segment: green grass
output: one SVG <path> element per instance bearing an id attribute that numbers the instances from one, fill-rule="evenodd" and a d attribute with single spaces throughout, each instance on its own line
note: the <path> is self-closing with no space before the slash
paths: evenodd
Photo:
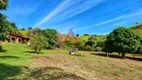
<path id="1" fill-rule="evenodd" d="M 27 36 L 28 31 L 26 30 L 20 30 L 20 32 L 24 37 L 28 37 Z"/>
<path id="2" fill-rule="evenodd" d="M 88 40 L 90 36 L 81 36 L 80 38 L 79 36 L 79 40 L 81 40 L 88 41 Z"/>
<path id="3" fill-rule="evenodd" d="M 129 57 L 126 59 L 122 59 L 116 54 L 113 55 L 108 58 L 107 59 L 106 54 L 102 53 L 97 53 L 89 54 L 92 52 L 78 51 L 77 50 L 77 55 L 69 55 L 67 50 L 55 49 L 57 50 L 42 50 L 42 54 L 29 53 L 31 52 L 31 51 L 27 45 L 23 44 L 4 43 L 3 46 L 3 52 L 0 52 L 0 80 L 5 80 L 9 79 L 16 80 L 62 80 L 140 80 L 142 79 L 141 74 L 142 76 L 142 67 L 141 56 L 138 60 L 133 58 L 132 59 L 132 55 L 126 55 Z"/>

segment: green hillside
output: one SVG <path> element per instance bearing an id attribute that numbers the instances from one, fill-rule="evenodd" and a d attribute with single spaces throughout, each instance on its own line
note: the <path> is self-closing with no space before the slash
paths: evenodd
<path id="1" fill-rule="evenodd" d="M 130 29 L 137 30 L 142 30 L 142 24 L 137 24 L 131 27 L 130 28 Z"/>
<path id="2" fill-rule="evenodd" d="M 79 39 L 80 40 L 88 41 L 88 40 L 90 36 L 80 36 Z"/>
<path id="3" fill-rule="evenodd" d="M 20 32 L 24 37 L 28 37 L 27 36 L 28 31 L 26 30 L 20 30 Z"/>
<path id="4" fill-rule="evenodd" d="M 134 33 L 139 36 L 142 37 L 142 24 L 137 24 L 129 28 L 132 29 L 133 29 Z"/>

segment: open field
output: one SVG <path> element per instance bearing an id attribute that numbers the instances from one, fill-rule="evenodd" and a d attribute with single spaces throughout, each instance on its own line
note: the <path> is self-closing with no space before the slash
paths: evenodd
<path id="1" fill-rule="evenodd" d="M 132 55 L 126 55 L 129 57 L 126 59 L 121 59 L 115 54 L 108 58 L 107 58 L 105 53 L 94 53 L 82 51 L 78 51 L 77 54 L 79 55 L 75 55 L 73 56 L 69 55 L 67 50 L 58 50 L 60 49 L 52 50 L 43 50 L 41 54 L 35 54 L 31 52 L 27 45 L 22 44 L 18 44 L 4 43 L 3 46 L 4 50 L 0 52 L 0 80 L 5 80 L 9 79 L 16 80 L 142 80 L 142 57 L 140 57 L 132 58 Z"/>

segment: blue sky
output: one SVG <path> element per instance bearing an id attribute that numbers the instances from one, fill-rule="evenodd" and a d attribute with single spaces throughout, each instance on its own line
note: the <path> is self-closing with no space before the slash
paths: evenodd
<path id="1" fill-rule="evenodd" d="M 30 27 L 46 29 L 47 28 L 51 28 L 56 29 L 58 32 L 63 33 L 67 33 L 71 27 L 72 28 L 75 33 L 83 34 L 87 33 L 92 34 L 97 34 L 101 35 L 103 34 L 107 34 L 119 26 L 129 27 L 130 26 L 135 25 L 136 22 L 142 23 L 142 0 L 9 0 L 9 8 L 5 11 L 2 12 L 8 16 L 9 16 L 8 20 L 15 22 L 17 23 L 18 28 L 26 28 Z"/>

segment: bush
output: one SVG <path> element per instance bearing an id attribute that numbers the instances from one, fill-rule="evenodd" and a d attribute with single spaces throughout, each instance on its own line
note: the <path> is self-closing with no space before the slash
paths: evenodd
<path id="1" fill-rule="evenodd" d="M 61 44 L 61 48 L 68 49 L 66 50 L 71 49 L 75 49 L 75 46 L 73 42 L 71 41 L 66 41 Z"/>
<path id="2" fill-rule="evenodd" d="M 102 52 L 102 48 L 100 47 L 96 47 L 95 50 L 96 51 L 100 52 L 101 50 Z"/>
<path id="3" fill-rule="evenodd" d="M 94 48 L 88 45 L 86 45 L 85 48 L 86 51 L 94 51 Z"/>
<path id="4" fill-rule="evenodd" d="M 30 47 L 33 51 L 34 49 L 35 54 L 36 53 L 42 50 L 43 47 L 47 46 L 48 48 L 48 42 L 46 42 L 44 36 L 39 35 L 37 36 L 33 36 L 30 41 Z"/>

